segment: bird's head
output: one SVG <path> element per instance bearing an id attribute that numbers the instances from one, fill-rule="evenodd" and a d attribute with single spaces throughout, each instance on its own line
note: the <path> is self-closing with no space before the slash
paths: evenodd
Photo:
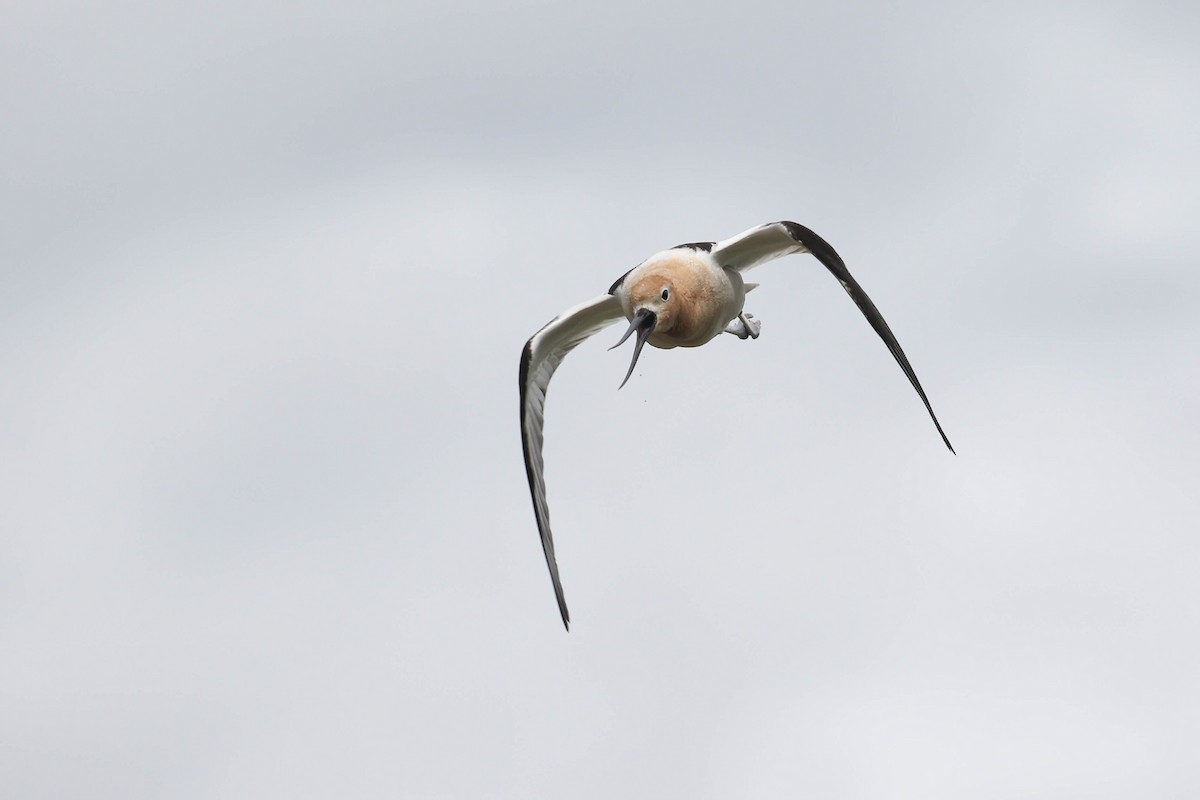
<path id="1" fill-rule="evenodd" d="M 638 277 L 629 287 L 627 314 L 630 320 L 630 326 L 612 349 L 619 346 L 635 332 L 637 336 L 631 364 L 621 385 L 623 387 L 630 377 L 645 343 L 654 334 L 670 334 L 677 324 L 679 316 L 680 299 L 672 278 L 663 271 L 654 270 Z"/>

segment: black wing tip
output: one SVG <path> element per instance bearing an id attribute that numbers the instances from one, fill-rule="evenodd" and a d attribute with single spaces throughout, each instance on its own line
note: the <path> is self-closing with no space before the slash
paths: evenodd
<path id="1" fill-rule="evenodd" d="M 938 428 L 944 442 L 952 455 L 957 456 L 957 453 L 955 449 L 944 432 L 941 429 L 939 424 Z"/>
<path id="2" fill-rule="evenodd" d="M 568 608 L 562 591 L 561 584 L 555 581 L 555 593 L 558 606 L 562 619 L 565 630 L 569 633 L 570 629 L 570 617 Z"/>
<path id="3" fill-rule="evenodd" d="M 930 402 L 923 389 L 915 377 L 915 372 L 911 374 L 911 381 L 926 408 L 929 415 L 936 429 L 947 448 L 953 455 L 957 456 L 957 453 L 943 429 L 933 410 Z"/>
<path id="4" fill-rule="evenodd" d="M 957 453 L 943 429 L 924 390 L 907 360 L 901 361 L 893 350 L 893 354 L 910 380 L 911 385 L 916 390 L 940 436 L 947 448 L 956 457 Z"/>

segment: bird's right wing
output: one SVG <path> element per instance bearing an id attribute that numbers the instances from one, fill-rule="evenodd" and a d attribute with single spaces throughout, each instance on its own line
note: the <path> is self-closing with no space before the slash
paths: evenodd
<path id="1" fill-rule="evenodd" d="M 943 430 L 921 385 L 908 359 L 890 328 L 866 292 L 848 270 L 841 256 L 821 237 L 806 227 L 790 221 L 781 221 L 758 226 L 728 239 L 715 243 L 710 251 L 714 259 L 723 267 L 743 272 L 770 260 L 791 254 L 808 252 L 815 256 L 838 280 L 872 327 L 888 348 L 924 404 L 938 432 L 949 450 L 954 454 L 954 449 Z"/>
<path id="2" fill-rule="evenodd" d="M 552 375 L 567 354 L 583 341 L 624 316 L 619 300 L 614 295 L 604 294 L 567 310 L 556 317 L 529 339 L 523 350 L 519 368 L 521 434 L 527 474 L 532 500 L 546 560 L 564 625 L 569 629 L 569 615 L 556 563 L 543 475 L 543 431 L 545 398 Z"/>

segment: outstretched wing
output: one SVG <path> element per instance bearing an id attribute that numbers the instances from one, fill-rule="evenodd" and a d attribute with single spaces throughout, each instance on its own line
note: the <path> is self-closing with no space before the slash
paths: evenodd
<path id="1" fill-rule="evenodd" d="M 543 431 L 545 399 L 551 377 L 565 356 L 580 343 L 605 327 L 624 317 L 619 300 L 613 295 L 605 294 L 567 310 L 555 318 L 528 340 L 522 353 L 519 372 L 521 410 L 520 417 L 523 448 L 530 491 L 546 560 L 564 625 L 569 629 L 569 615 L 556 563 L 543 475 Z"/>
<path id="2" fill-rule="evenodd" d="M 947 447 L 954 452 L 909 361 L 883 317 L 866 293 L 850 273 L 834 248 L 810 229 L 790 221 L 782 221 L 763 225 L 717 243 L 710 252 L 721 266 L 744 271 L 775 258 L 794 253 L 810 252 L 835 276 L 888 348 L 920 397 Z"/>

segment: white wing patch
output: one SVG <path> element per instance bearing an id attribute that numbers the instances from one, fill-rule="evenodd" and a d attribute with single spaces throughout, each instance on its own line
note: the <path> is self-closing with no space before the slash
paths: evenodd
<path id="1" fill-rule="evenodd" d="M 527 342 L 523 351 L 520 370 L 521 428 L 524 455 L 531 496 L 547 563 L 564 625 L 569 627 L 569 616 L 560 580 L 554 551 L 544 479 L 543 446 L 544 406 L 549 383 L 556 369 L 569 352 L 592 335 L 624 317 L 619 300 L 611 295 L 605 294 L 567 310 L 553 319 Z"/>

